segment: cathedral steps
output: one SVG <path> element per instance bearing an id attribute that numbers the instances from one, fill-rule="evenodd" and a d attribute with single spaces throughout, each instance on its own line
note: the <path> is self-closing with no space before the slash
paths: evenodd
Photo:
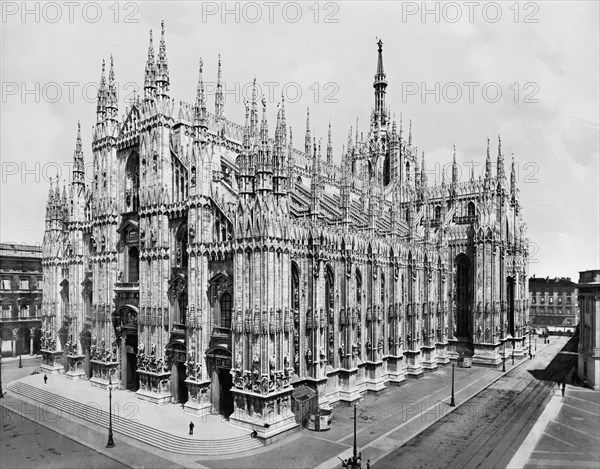
<path id="1" fill-rule="evenodd" d="M 247 451 L 263 447 L 260 440 L 251 438 L 249 434 L 238 437 L 218 440 L 202 440 L 177 436 L 140 423 L 130 419 L 113 415 L 112 421 L 114 432 L 122 434 L 163 450 L 178 453 L 209 456 L 214 455 L 222 455 Z M 57 410 L 57 416 L 70 419 L 76 417 L 107 428 L 109 423 L 109 413 L 94 406 L 84 404 L 38 388 L 22 382 L 17 381 L 9 384 L 7 388 L 14 393 Z"/>

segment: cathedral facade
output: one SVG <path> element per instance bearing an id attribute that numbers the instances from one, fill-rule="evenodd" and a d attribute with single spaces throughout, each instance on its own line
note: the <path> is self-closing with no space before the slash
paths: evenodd
<path id="1" fill-rule="evenodd" d="M 70 187 L 50 186 L 43 249 L 43 369 L 104 387 L 110 380 L 156 404 L 176 403 L 189 412 L 219 412 L 269 438 L 295 426 L 291 395 L 297 385 L 308 385 L 317 391 L 320 406 L 355 402 L 366 392 L 376 392 L 465 357 L 480 365 L 498 366 L 506 352 L 522 357 L 528 321 L 527 250 L 514 164 L 507 175 L 499 140 L 494 172 L 488 143 L 484 174 L 459 181 L 455 154 L 451 174 L 438 185 L 428 185 L 424 154 L 419 157 L 410 132 L 393 120 L 385 100 L 387 83 L 379 41 L 370 126 L 364 134 L 350 130 L 339 164 L 333 161 L 331 130 L 323 152 L 311 129 L 308 113 L 303 150 L 294 147 L 283 100 L 278 107 L 274 132 L 269 131 L 265 102 L 255 90 L 245 106 L 245 123 L 233 123 L 225 117 L 220 58 L 214 112 L 208 112 L 200 59 L 196 102 L 176 107 L 170 95 L 164 24 L 156 57 L 151 32 L 143 91 L 119 121 L 113 59 L 106 78 L 104 62 L 97 102 L 97 118 L 92 137 L 93 181 L 84 180 L 84 154 L 78 129 Z"/>

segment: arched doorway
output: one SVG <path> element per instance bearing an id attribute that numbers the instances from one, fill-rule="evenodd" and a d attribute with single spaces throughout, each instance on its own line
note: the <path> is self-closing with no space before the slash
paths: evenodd
<path id="1" fill-rule="evenodd" d="M 185 381 L 187 377 L 186 369 L 185 365 L 187 349 L 185 343 L 182 339 L 175 339 L 166 346 L 166 352 L 172 364 L 171 369 L 171 389 L 172 403 L 183 404 L 188 401 L 188 393 Z"/>
<path id="2" fill-rule="evenodd" d="M 211 377 L 211 403 L 214 411 L 228 418 L 233 412 L 233 397 L 231 391 L 232 384 L 231 367 L 231 352 L 225 348 L 217 346 L 208 350 L 206 354 L 208 366 L 208 370 Z"/>
<path id="3" fill-rule="evenodd" d="M 456 290 L 455 294 L 456 302 L 456 337 L 464 340 L 471 341 L 472 305 L 472 299 L 473 295 L 472 286 L 471 262 L 467 255 L 463 254 L 459 254 L 455 259 L 456 275 Z"/>
<path id="4" fill-rule="evenodd" d="M 515 281 L 514 277 L 508 276 L 506 279 L 507 295 L 506 293 L 507 301 L 507 314 L 508 330 L 505 332 L 514 337 L 515 331 L 515 311 L 514 306 L 515 300 L 514 296 L 515 286 Z"/>
<path id="5" fill-rule="evenodd" d="M 135 391 L 139 390 L 139 378 L 137 372 L 138 332 L 138 307 L 131 305 L 124 305 L 117 310 L 113 315 L 113 326 L 119 339 L 119 343 L 121 360 L 121 383 L 122 387 L 128 390 Z"/>

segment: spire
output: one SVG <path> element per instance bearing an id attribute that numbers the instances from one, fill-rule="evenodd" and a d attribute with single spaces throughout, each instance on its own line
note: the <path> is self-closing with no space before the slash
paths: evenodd
<path id="1" fill-rule="evenodd" d="M 409 120 L 409 130 L 408 145 L 411 146 L 412 146 L 412 120 Z"/>
<path id="2" fill-rule="evenodd" d="M 170 85 L 168 66 L 166 53 L 165 30 L 164 21 L 161 21 L 161 38 L 159 46 L 159 50 L 158 59 L 156 65 L 156 80 L 157 94 L 164 98 L 169 98 L 169 83 Z"/>
<path id="3" fill-rule="evenodd" d="M 307 110 L 306 124 L 305 143 L 305 153 L 308 159 L 311 155 L 311 143 L 310 120 L 310 111 L 308 107 Z"/>
<path id="4" fill-rule="evenodd" d="M 203 81 L 203 61 L 201 57 L 199 60 L 199 76 L 197 88 L 194 125 L 198 127 L 206 127 L 206 99 Z"/>
<path id="5" fill-rule="evenodd" d="M 106 109 L 106 89 L 105 66 L 105 62 L 103 58 L 102 63 L 102 69 L 99 87 L 97 97 L 97 123 L 100 123 L 104 121 Z"/>
<path id="6" fill-rule="evenodd" d="M 77 124 L 78 127 L 76 141 L 75 149 L 73 157 L 74 166 L 73 167 L 73 182 L 82 183 L 83 185 L 85 167 L 84 169 L 84 161 L 82 147 L 81 132 L 81 128 L 79 120 Z"/>
<path id="7" fill-rule="evenodd" d="M 108 78 L 108 89 L 106 93 L 106 118 L 109 120 L 118 121 L 118 101 L 117 92 L 115 84 L 114 61 L 111 53 L 110 60 L 110 68 Z"/>
<path id="8" fill-rule="evenodd" d="M 485 168 L 485 177 L 484 182 L 489 188 L 489 184 L 491 180 L 492 174 L 492 170 L 490 154 L 490 140 L 488 137 L 487 142 L 487 150 Z"/>
<path id="9" fill-rule="evenodd" d="M 452 179 L 451 183 L 453 187 L 457 187 L 456 186 L 458 182 L 458 167 L 456 157 L 456 148 L 454 144 L 453 145 L 453 153 L 452 174 Z"/>
<path id="10" fill-rule="evenodd" d="M 221 56 L 219 53 L 218 58 L 218 69 L 216 90 L 215 99 L 215 116 L 217 120 L 223 119 L 224 103 L 222 88 L 222 83 Z"/>
<path id="11" fill-rule="evenodd" d="M 382 124 L 386 124 L 386 115 L 385 96 L 387 84 L 386 77 L 383 67 L 383 62 L 382 53 L 383 43 L 380 38 L 377 43 L 378 49 L 378 55 L 377 68 L 373 86 L 375 90 L 375 120 Z"/>
<path id="12" fill-rule="evenodd" d="M 251 107 L 250 114 L 250 134 L 252 138 L 257 134 L 258 130 L 258 122 L 257 95 L 256 80 L 255 76 L 253 80 L 252 97 Z"/>
<path id="13" fill-rule="evenodd" d="M 516 193 L 516 168 L 514 154 L 513 152 L 512 157 L 511 167 L 510 182 L 510 188 L 512 196 L 514 197 Z"/>
<path id="14" fill-rule="evenodd" d="M 332 137 L 331 124 L 331 120 L 329 123 L 328 134 L 327 155 L 327 163 L 330 164 L 332 163 L 332 159 L 333 155 L 332 156 L 333 151 L 332 146 Z"/>
<path id="15" fill-rule="evenodd" d="M 144 90 L 144 95 L 146 100 L 153 98 L 155 96 L 156 86 L 156 66 L 154 58 L 153 37 L 151 28 L 150 33 L 148 52 L 146 65 L 145 69 Z"/>
<path id="16" fill-rule="evenodd" d="M 317 153 L 316 141 L 313 137 L 313 161 L 311 183 L 311 215 L 313 219 L 317 219 L 320 213 L 320 201 L 322 193 L 321 175 L 320 149 L 321 145 L 319 141 L 319 149 Z"/>
<path id="17" fill-rule="evenodd" d="M 280 124 L 281 128 L 280 130 L 280 134 L 282 149 L 285 149 L 287 146 L 287 124 L 285 112 L 285 99 L 284 94 L 282 91 L 281 100 L 281 120 Z M 283 152 L 282 154 L 282 163 L 283 161 Z"/>
<path id="18" fill-rule="evenodd" d="M 264 147 L 267 143 L 268 145 L 268 126 L 266 114 L 266 100 L 264 96 L 263 96 L 261 101 L 263 110 L 262 113 L 261 127 L 260 131 L 261 137 L 261 142 Z"/>
<path id="19" fill-rule="evenodd" d="M 423 150 L 422 152 L 421 173 L 421 188 L 424 192 L 427 186 L 427 178 L 425 162 L 425 155 Z"/>
<path id="20" fill-rule="evenodd" d="M 499 134 L 498 136 L 498 144 L 497 167 L 497 174 L 498 184 L 500 185 L 505 177 L 504 158 L 502 154 L 501 143 L 501 138 Z"/>

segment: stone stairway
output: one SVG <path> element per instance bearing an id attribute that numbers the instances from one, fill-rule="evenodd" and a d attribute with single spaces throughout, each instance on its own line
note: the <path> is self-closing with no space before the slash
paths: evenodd
<path id="1" fill-rule="evenodd" d="M 113 415 L 112 421 L 113 425 L 113 431 L 135 439 L 157 448 L 171 452 L 206 456 L 231 454 L 256 449 L 264 446 L 259 440 L 251 438 L 249 434 L 233 438 L 217 440 L 201 440 L 176 436 L 129 419 Z M 7 389 L 17 394 L 56 409 L 59 415 L 77 417 L 108 428 L 109 418 L 108 412 L 87 405 L 38 388 L 22 382 L 16 381 L 8 385 Z"/>

